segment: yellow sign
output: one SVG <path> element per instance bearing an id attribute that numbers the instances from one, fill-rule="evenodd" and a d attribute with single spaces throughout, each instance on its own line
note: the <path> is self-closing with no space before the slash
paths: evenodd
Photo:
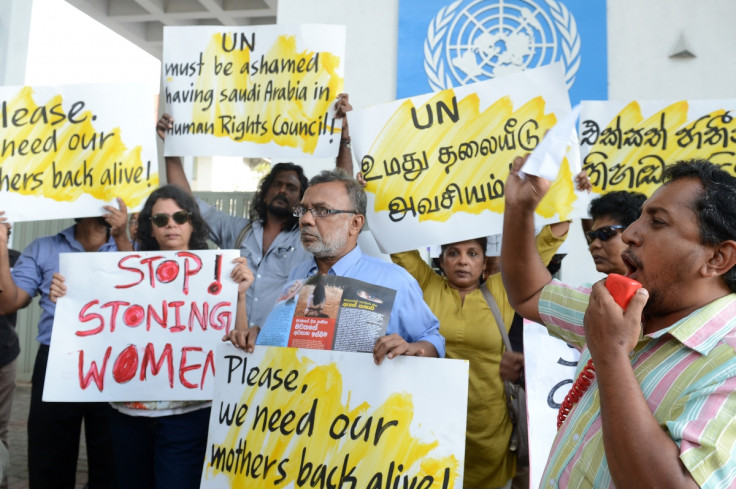
<path id="1" fill-rule="evenodd" d="M 454 240 L 468 239 L 500 232 L 504 204 L 505 184 L 514 158 L 532 152 L 546 134 L 570 108 L 560 66 L 551 66 L 493 80 L 403 100 L 359 111 L 350 115 L 351 132 L 369 197 L 369 215 L 367 220 L 380 246 L 388 253 L 446 242 L 449 235 Z M 562 220 L 571 218 L 576 198 L 574 192 L 573 171 L 565 159 L 554 185 L 537 212 L 542 218 Z"/>
<path id="2" fill-rule="evenodd" d="M 650 196 L 662 183 L 665 166 L 680 160 L 699 158 L 710 160 L 732 173 L 736 173 L 736 123 L 733 112 L 736 107 L 736 100 L 711 100 L 669 102 L 583 102 L 580 129 L 581 145 L 583 156 L 583 168 L 588 172 L 595 193 L 605 193 L 616 190 L 638 191 Z"/>
<path id="3" fill-rule="evenodd" d="M 164 60 L 164 104 L 175 121 L 166 138 L 166 153 L 174 155 L 193 154 L 227 154 L 247 156 L 336 156 L 340 129 L 334 118 L 334 102 L 343 85 L 344 26 L 258 26 L 228 29 L 209 27 L 165 27 Z"/>
<path id="4" fill-rule="evenodd" d="M 387 487 L 404 487 L 445 489 L 462 486 L 468 367 L 467 361 L 400 357 L 376 367 L 370 354 L 258 346 L 254 354 L 246 354 L 228 344 L 217 350 L 216 394 L 213 402 L 209 437 L 202 483 L 202 488 L 249 487 L 277 488 L 284 487 L 379 489 Z"/>
<path id="5" fill-rule="evenodd" d="M 151 191 L 158 187 L 158 170 L 151 126 L 147 126 L 147 135 L 133 127 L 141 125 L 140 114 L 150 114 L 153 100 L 136 87 L 99 85 L 94 86 L 38 87 L 0 87 L 0 192 L 4 192 L 1 205 L 12 221 L 102 215 L 101 205 L 121 196 L 130 208 L 139 207 Z M 83 196 L 96 200 L 99 205 L 93 206 Z M 71 204 L 62 208 L 55 204 L 60 202 Z M 144 142 L 151 143 L 144 149 Z"/>

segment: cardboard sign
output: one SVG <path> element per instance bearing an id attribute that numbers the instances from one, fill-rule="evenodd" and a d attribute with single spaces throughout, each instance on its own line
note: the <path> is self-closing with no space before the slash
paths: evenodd
<path id="1" fill-rule="evenodd" d="M 580 136 L 583 167 L 588 173 L 595 193 L 602 194 L 618 190 L 637 191 L 649 196 L 662 184 L 665 165 L 681 160 L 697 158 L 710 160 L 732 174 L 736 174 L 736 121 L 733 114 L 736 109 L 736 99 L 718 100 L 642 101 L 587 101 L 583 103 L 580 122 Z"/>
<path id="2" fill-rule="evenodd" d="M 230 277 L 234 259 L 240 255 L 237 250 L 199 250 L 191 251 L 112 253 L 61 253 L 60 272 L 65 278 L 68 293 L 58 300 L 54 319 L 43 401 L 151 401 L 212 399 L 215 372 L 214 347 L 235 325 L 237 285 Z"/>
<path id="3" fill-rule="evenodd" d="M 531 321 L 524 320 L 524 343 L 525 371 L 528 415 L 530 474 L 530 487 L 538 488 L 557 430 L 556 425 L 559 408 L 573 384 L 579 356 L 579 352 L 562 341 L 548 334 L 546 327 Z"/>
<path id="4" fill-rule="evenodd" d="M 217 377 L 201 488 L 251 487 L 256 488 L 312 487 L 374 488 L 399 487 L 431 489 L 462 488 L 468 379 L 468 361 L 400 356 L 376 366 L 370 354 L 257 346 L 253 354 L 247 354 L 228 343 L 216 349 Z"/>
<path id="5" fill-rule="evenodd" d="M 561 67 L 557 64 L 496 79 L 394 102 L 350 113 L 351 134 L 363 175 L 367 182 L 368 210 L 367 220 L 382 250 L 389 253 L 405 251 L 427 245 L 447 242 L 449 235 L 455 242 L 501 232 L 506 182 L 513 158 L 531 152 L 540 144 L 545 133 L 570 111 Z M 585 213 L 575 206 L 578 200 L 573 179 L 578 169 L 570 167 L 567 160 L 560 158 L 557 179 L 536 212 L 541 222 L 555 222 Z"/>
<path id="6" fill-rule="evenodd" d="M 168 131 L 165 140 L 165 155 L 223 155 L 279 158 L 334 157 L 338 154 L 341 123 L 335 120 L 334 104 L 343 87 L 345 39 L 345 27 L 330 25 L 302 25 L 296 26 L 271 25 L 265 26 L 231 27 L 200 26 L 192 27 L 164 27 L 163 71 L 164 87 L 162 98 L 166 111 L 174 117 L 173 129 Z"/>
<path id="7" fill-rule="evenodd" d="M 0 208 L 12 222 L 95 216 L 103 215 L 105 204 L 117 206 L 116 197 L 122 198 L 131 211 L 140 208 L 147 197 L 159 184 L 154 130 L 152 124 L 145 124 L 146 117 L 154 113 L 153 99 L 140 84 L 99 84 L 37 87 L 0 87 Z"/>

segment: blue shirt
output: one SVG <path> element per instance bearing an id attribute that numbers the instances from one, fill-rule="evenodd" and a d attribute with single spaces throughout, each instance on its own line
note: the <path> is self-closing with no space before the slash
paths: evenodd
<path id="1" fill-rule="evenodd" d="M 59 272 L 59 254 L 66 252 L 85 252 L 84 247 L 74 237 L 75 225 L 65 229 L 56 235 L 43 237 L 34 240 L 22 253 L 12 270 L 12 277 L 16 285 L 27 293 L 31 298 L 40 293 L 40 306 L 42 310 L 39 322 L 37 340 L 44 345 L 50 344 L 55 308 L 48 295 L 54 272 Z M 107 242 L 99 248 L 98 252 L 118 251 L 114 240 L 111 235 Z"/>
<path id="2" fill-rule="evenodd" d="M 253 271 L 254 280 L 246 293 L 246 307 L 249 326 L 262 326 L 275 303 L 279 293 L 291 271 L 295 266 L 312 256 L 301 247 L 299 227 L 285 231 L 281 231 L 264 255 L 263 246 L 263 227 L 261 221 L 253 221 L 251 228 L 240 245 L 240 254 L 247 259 L 249 268 Z M 220 211 L 201 200 L 197 199 L 203 217 L 211 229 L 210 239 L 221 249 L 233 249 L 242 231 L 250 221 L 246 218 L 232 216 Z"/>
<path id="3" fill-rule="evenodd" d="M 396 296 L 386 333 L 390 335 L 396 333 L 408 342 L 427 341 L 435 347 L 440 358 L 445 356 L 445 341 L 439 332 L 439 321 L 424 301 L 422 291 L 417 282 L 407 271 L 397 265 L 363 254 L 358 245 L 344 256 L 329 270 L 328 274 L 347 277 L 396 290 Z M 305 278 L 317 274 L 318 268 L 313 256 L 311 259 L 298 265 L 290 274 L 289 281 Z"/>

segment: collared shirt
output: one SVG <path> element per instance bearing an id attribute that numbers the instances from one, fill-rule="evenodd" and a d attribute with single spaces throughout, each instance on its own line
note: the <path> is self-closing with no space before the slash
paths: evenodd
<path id="1" fill-rule="evenodd" d="M 305 251 L 301 245 L 299 228 L 286 231 L 281 231 L 264 255 L 263 250 L 263 224 L 255 220 L 240 246 L 240 254 L 247 259 L 249 268 L 253 271 L 254 280 L 246 293 L 246 305 L 249 326 L 263 325 L 292 269 L 303 261 L 310 258 L 311 254 Z M 246 218 L 232 216 L 220 211 L 201 200 L 197 199 L 203 217 L 211 229 L 210 239 L 221 249 L 231 249 L 235 247 L 240 234 L 250 221 Z"/>
<path id="2" fill-rule="evenodd" d="M 74 236 L 75 226 L 71 226 L 55 235 L 38 238 L 29 244 L 23 252 L 13 268 L 12 277 L 16 285 L 27 293 L 31 298 L 40 293 L 40 306 L 42 310 L 39 322 L 37 339 L 41 344 L 49 345 L 51 337 L 55 307 L 49 298 L 49 290 L 53 275 L 59 271 L 59 254 L 67 252 L 85 252 L 83 245 L 76 240 Z M 99 248 L 99 252 L 118 251 L 114 240 L 111 235 L 107 242 Z"/>
<path id="3" fill-rule="evenodd" d="M 404 269 L 394 264 L 363 254 L 358 245 L 329 269 L 328 275 L 342 276 L 355 279 L 396 290 L 396 295 L 386 334 L 397 334 L 408 342 L 425 341 L 430 342 L 436 349 L 440 358 L 445 356 L 445 341 L 439 332 L 439 322 L 424 301 L 422 292 L 416 280 Z M 289 280 L 303 279 L 316 274 L 318 270 L 314 257 L 301 264 L 290 273 Z"/>
<path id="4" fill-rule="evenodd" d="M 667 328 L 641 337 L 631 357 L 632 368 L 652 412 L 660 425 L 679 447 L 681 460 L 696 482 L 704 489 L 731 488 L 736 472 L 736 431 L 733 424 L 736 402 L 736 294 L 730 294 L 701 308 Z M 576 404 L 556 436 L 540 488 L 613 488 L 613 484 L 604 451 L 598 387 L 595 380 Z M 575 289 L 555 281 L 543 289 L 539 304 L 539 312 L 552 335 L 557 336 L 581 349 L 578 373 L 591 357 L 584 345 L 583 316 L 588 303 L 591 289 L 588 285 Z"/>

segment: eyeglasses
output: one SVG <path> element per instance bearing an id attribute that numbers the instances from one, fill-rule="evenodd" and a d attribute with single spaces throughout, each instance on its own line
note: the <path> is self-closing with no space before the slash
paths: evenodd
<path id="1" fill-rule="evenodd" d="M 173 218 L 174 222 L 181 225 L 189 221 L 191 215 L 188 211 L 182 210 L 170 215 L 169 214 L 161 213 L 151 216 L 150 221 L 158 227 L 163 227 L 167 226 L 169 222 L 169 218 Z"/>
<path id="2" fill-rule="evenodd" d="M 356 211 L 350 210 L 342 210 L 330 209 L 322 207 L 309 208 L 302 206 L 298 206 L 293 208 L 293 215 L 298 218 L 303 217 L 307 212 L 311 212 L 312 215 L 316 218 L 320 218 L 335 214 L 345 213 L 358 214 Z"/>
<path id="3" fill-rule="evenodd" d="M 605 226 L 585 233 L 586 238 L 588 245 L 592 244 L 595 239 L 599 239 L 602 243 L 603 242 L 607 241 L 613 237 L 617 234 L 619 230 L 623 230 L 627 226 L 619 225 L 613 225 L 609 226 Z"/>

